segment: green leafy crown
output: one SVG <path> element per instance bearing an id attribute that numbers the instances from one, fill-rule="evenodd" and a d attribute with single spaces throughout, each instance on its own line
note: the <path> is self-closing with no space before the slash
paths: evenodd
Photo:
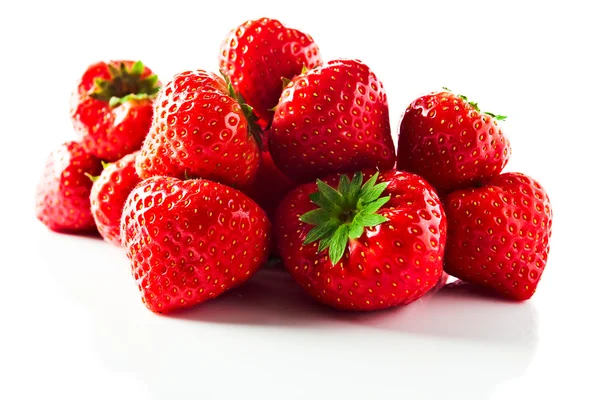
<path id="1" fill-rule="evenodd" d="M 475 109 L 476 111 L 481 112 L 479 108 L 478 103 L 471 101 L 469 101 L 467 97 L 461 94 L 456 95 L 465 101 Z M 503 121 L 507 119 L 507 116 L 502 115 L 494 114 L 490 112 L 482 112 L 500 121 Z M 446 87 L 442 87 L 445 91 L 452 92 L 451 90 Z"/>
<path id="2" fill-rule="evenodd" d="M 221 74 L 227 84 L 227 88 L 229 95 L 239 103 L 245 116 L 249 126 L 250 135 L 251 134 L 258 144 L 260 149 L 263 149 L 262 137 L 263 133 L 262 129 L 258 123 L 258 119 L 254 113 L 253 107 L 248 104 L 244 98 L 240 93 L 236 91 L 229 77 L 221 70 Z"/>
<path id="3" fill-rule="evenodd" d="M 121 62 L 118 68 L 111 64 L 108 64 L 110 79 L 95 78 L 93 92 L 89 95 L 93 98 L 109 102 L 110 107 L 114 107 L 131 100 L 140 100 L 150 98 L 156 94 L 160 89 L 157 75 L 153 74 L 147 77 L 142 79 L 142 75 L 145 69 L 144 64 L 140 61 L 138 61 L 129 68 L 126 67 L 125 63 Z"/>
<path id="4" fill-rule="evenodd" d="M 346 250 L 347 244 L 350 239 L 358 239 L 363 233 L 365 227 L 376 226 L 388 220 L 376 212 L 389 201 L 390 196 L 381 197 L 389 182 L 376 183 L 379 173 L 375 173 L 368 181 L 363 184 L 363 176 L 362 172 L 356 172 L 351 181 L 347 175 L 341 175 L 337 189 L 318 179 L 317 184 L 317 192 L 310 195 L 311 201 L 319 207 L 302 215 L 300 220 L 315 227 L 310 230 L 305 239 L 304 246 L 319 240 L 318 253 L 329 248 L 329 257 L 332 264 L 338 264 Z"/>

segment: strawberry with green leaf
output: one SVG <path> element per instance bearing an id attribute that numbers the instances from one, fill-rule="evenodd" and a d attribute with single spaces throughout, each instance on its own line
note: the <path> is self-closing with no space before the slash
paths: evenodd
<path id="1" fill-rule="evenodd" d="M 163 89 L 155 102 L 154 119 L 148 135 L 136 160 L 136 169 L 141 178 L 145 179 L 154 176 L 169 176 L 181 179 L 194 178 L 204 178 L 240 188 L 247 186 L 254 181 L 260 164 L 261 128 L 257 125 L 253 110 L 234 89 L 229 79 L 203 70 L 179 72 Z"/>
<path id="2" fill-rule="evenodd" d="M 285 266 L 300 285 L 318 301 L 339 309 L 358 310 L 372 310 L 407 304 L 419 298 L 436 285 L 442 275 L 442 261 L 446 237 L 446 219 L 439 198 L 431 186 L 420 177 L 410 173 L 397 171 L 375 172 L 355 173 L 351 180 L 347 175 L 334 174 L 316 182 L 302 185 L 290 192 L 279 207 L 274 225 L 278 249 Z"/>
<path id="3" fill-rule="evenodd" d="M 71 100 L 71 119 L 85 150 L 106 161 L 115 161 L 140 148 L 151 125 L 153 109 L 153 100 L 160 89 L 160 83 L 157 76 L 140 61 L 102 61 L 89 66 L 81 78 Z"/>
<path id="4" fill-rule="evenodd" d="M 397 168 L 418 174 L 423 177 L 439 191 L 445 193 L 456 189 L 468 187 L 500 174 L 507 163 L 511 154 L 510 143 L 504 135 L 499 122 L 507 117 L 480 111 L 477 103 L 468 100 L 465 96 L 455 94 L 444 88 L 445 90 L 420 97 L 410 104 L 403 117 L 399 132 L 397 158 Z"/>

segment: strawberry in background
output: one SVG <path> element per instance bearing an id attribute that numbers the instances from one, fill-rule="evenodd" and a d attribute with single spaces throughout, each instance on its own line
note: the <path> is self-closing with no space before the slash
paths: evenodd
<path id="1" fill-rule="evenodd" d="M 424 178 L 442 194 L 458 189 L 467 187 L 500 174 L 507 163 L 511 154 L 511 147 L 498 122 L 507 117 L 485 112 L 483 114 L 476 103 L 468 101 L 467 97 L 446 90 L 420 97 L 410 104 L 404 114 L 399 130 L 397 161 L 397 168 L 418 174 Z"/>
<path id="2" fill-rule="evenodd" d="M 144 179 L 154 176 L 169 176 L 181 179 L 194 178 L 203 178 L 241 188 L 251 184 L 255 179 L 260 163 L 260 147 L 262 131 L 258 125 L 252 110 L 236 92 L 229 81 L 213 73 L 200 70 L 180 72 L 161 90 L 155 102 L 154 118 L 148 135 L 136 160 L 136 169 L 140 177 Z"/>
<path id="3" fill-rule="evenodd" d="M 250 20 L 231 30 L 222 43 L 219 55 L 220 71 L 229 77 L 235 89 L 253 109 L 259 120 L 259 124 L 264 128 L 270 124 L 273 114 L 272 108 L 277 104 L 285 82 L 290 80 L 296 75 L 301 73 L 303 68 L 311 69 L 322 64 L 320 52 L 318 47 L 310 36 L 300 31 L 286 27 L 278 20 L 266 18 L 256 20 Z"/>
<path id="4" fill-rule="evenodd" d="M 519 300 L 529 299 L 535 292 L 540 279 L 545 268 L 548 257 L 553 215 L 549 198 L 542 186 L 532 178 L 520 173 L 504 173 L 489 180 L 486 184 L 450 193 L 444 200 L 448 223 L 448 237 L 445 258 L 445 271 L 461 280 L 482 286 L 510 299 Z"/>
<path id="5" fill-rule="evenodd" d="M 63 144 L 49 155 L 36 191 L 36 217 L 52 231 L 76 233 L 93 232 L 97 229 L 90 208 L 90 193 L 92 186 L 92 182 L 87 175 L 98 175 L 102 170 L 102 163 L 98 158 L 87 152 L 80 143 L 72 141 Z"/>
<path id="6" fill-rule="evenodd" d="M 242 193 L 230 187 L 204 179 L 192 179 L 183 181 L 170 177 L 152 177 L 139 183 L 129 195 L 124 208 L 121 223 L 122 240 L 132 267 L 132 273 L 147 307 L 154 312 L 165 313 L 181 308 L 189 307 L 216 297 L 248 280 L 268 258 L 270 243 L 270 223 L 264 211 Z"/>
<path id="7" fill-rule="evenodd" d="M 346 175 L 334 174 L 314 183 L 307 183 L 291 191 L 284 199 L 278 210 L 274 225 L 275 239 L 284 265 L 299 284 L 316 300 L 338 309 L 369 311 L 407 304 L 419 298 L 436 286 L 443 276 L 442 261 L 446 239 L 446 218 L 439 198 L 431 186 L 420 177 L 410 173 L 392 170 L 384 172 L 365 171 L 364 178 L 368 179 L 363 185 L 363 173 L 357 172 L 351 180 Z"/>
<path id="8" fill-rule="evenodd" d="M 135 159 L 140 151 L 130 154 L 113 163 L 105 164 L 104 168 L 100 176 L 92 177 L 93 184 L 90 196 L 92 214 L 99 232 L 104 239 L 118 246 L 121 246 L 120 237 L 120 221 L 124 204 L 129 194 L 140 181 L 135 169 Z"/>
<path id="9" fill-rule="evenodd" d="M 335 172 L 352 172 L 366 168 L 391 169 L 395 163 L 395 150 L 391 134 L 387 98 L 382 84 L 368 66 L 357 60 L 334 60 L 296 76 L 285 88 L 277 106 L 269 134 L 269 149 L 276 165 L 285 175 L 298 182 L 307 182 Z"/>
<path id="10" fill-rule="evenodd" d="M 81 78 L 71 100 L 71 117 L 75 130 L 81 139 L 82 146 L 88 152 L 105 161 L 115 161 L 140 148 L 149 129 L 152 119 L 152 102 L 160 87 L 159 79 L 149 68 L 139 62 L 125 61 L 102 61 L 89 66 Z"/>

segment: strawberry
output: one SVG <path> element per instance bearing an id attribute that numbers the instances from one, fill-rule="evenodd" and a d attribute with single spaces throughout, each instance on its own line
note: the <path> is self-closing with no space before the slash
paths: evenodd
<path id="1" fill-rule="evenodd" d="M 213 73 L 198 70 L 179 73 L 161 91 L 155 103 L 154 117 L 151 128 L 136 162 L 137 173 L 144 179 L 153 176 L 170 176 L 180 178 L 204 178 L 240 187 L 250 184 L 255 178 L 260 162 L 260 150 L 259 143 L 261 131 L 256 124 L 252 110 L 234 91 L 230 83 Z"/>
<path id="2" fill-rule="evenodd" d="M 262 125 L 269 125 L 273 115 L 272 109 L 277 103 L 282 91 L 282 80 L 287 81 L 301 73 L 303 67 L 312 68 L 322 64 L 321 55 L 319 49 L 310 36 L 297 30 L 285 27 L 278 20 L 266 18 L 258 20 L 250 20 L 231 30 L 221 45 L 219 61 L 221 71 L 229 77 L 234 87 L 254 109 Z"/>
<path id="3" fill-rule="evenodd" d="M 507 117 L 480 112 L 477 104 L 469 101 L 465 96 L 453 94 L 447 90 L 423 96 L 415 100 L 406 110 L 399 129 L 397 168 L 415 173 L 423 177 L 441 193 L 467 187 L 475 183 L 500 174 L 507 163 L 512 152 L 508 141 L 497 122 Z"/>
<path id="4" fill-rule="evenodd" d="M 552 209 L 548 196 L 540 184 L 528 176 L 518 173 L 505 173 L 489 180 L 484 186 L 456 191 L 448 195 L 444 200 L 448 219 L 448 238 L 445 259 L 445 270 L 450 274 L 462 280 L 483 286 L 511 299 L 522 300 L 528 299 L 534 294 L 547 262 L 552 223 Z"/>
<path id="5" fill-rule="evenodd" d="M 295 180 L 301 182 L 311 181 L 318 177 L 335 172 L 345 172 L 376 167 L 387 169 L 394 167 L 395 148 L 391 137 L 387 99 L 382 84 L 368 67 L 358 60 L 335 60 L 297 76 L 286 87 L 275 109 L 275 113 L 269 136 L 269 146 L 274 162 L 283 173 Z"/>
<path id="6" fill-rule="evenodd" d="M 440 201 L 432 187 L 420 177 L 410 173 L 391 170 L 383 173 L 364 172 L 370 179 L 363 185 L 363 174 L 358 171 L 350 181 L 346 175 L 335 174 L 317 182 L 304 184 L 290 192 L 279 207 L 274 225 L 279 251 L 286 267 L 298 283 L 311 295 L 319 301 L 339 309 L 358 310 L 372 310 L 407 304 L 419 298 L 436 285 L 442 276 L 442 260 L 446 238 L 446 220 Z M 337 185 L 337 190 L 329 185 Z"/>
<path id="7" fill-rule="evenodd" d="M 99 177 L 93 177 L 94 184 L 93 184 L 90 197 L 92 214 L 99 232 L 104 239 L 119 246 L 121 245 L 120 238 L 120 221 L 124 204 L 129 194 L 140 181 L 140 179 L 135 170 L 135 159 L 139 151 L 128 155 L 113 163 L 105 165 L 104 169 Z"/>
<path id="8" fill-rule="evenodd" d="M 99 159 L 85 151 L 80 143 L 72 141 L 63 144 L 56 150 L 49 155 L 41 178 L 37 186 L 36 195 L 36 215 L 38 219 L 53 231 L 62 232 L 94 232 L 96 228 L 90 209 L 90 194 L 92 182 L 85 174 L 98 175 L 102 170 L 102 165 Z"/>
<path id="9" fill-rule="evenodd" d="M 124 207 L 121 223 L 122 240 L 131 263 L 133 275 L 141 292 L 143 301 L 149 309 L 155 312 L 166 313 L 179 308 L 189 307 L 215 297 L 247 280 L 266 260 L 269 254 L 270 224 L 264 212 L 249 198 L 235 189 L 207 180 L 181 180 L 170 177 L 153 177 L 139 183 L 130 194 Z"/>
<path id="10" fill-rule="evenodd" d="M 99 62 L 88 67 L 79 82 L 71 102 L 71 116 L 74 128 L 81 138 L 82 144 L 85 150 L 106 161 L 115 161 L 140 148 L 151 124 L 152 116 L 152 101 L 160 86 L 157 76 L 140 62 L 126 61 L 111 61 L 107 62 Z"/>

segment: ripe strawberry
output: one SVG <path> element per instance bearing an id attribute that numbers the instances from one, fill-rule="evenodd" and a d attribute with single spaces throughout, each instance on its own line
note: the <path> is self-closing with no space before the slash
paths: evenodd
<path id="1" fill-rule="evenodd" d="M 163 313 L 197 304 L 214 297 L 246 281 L 266 260 L 269 254 L 270 224 L 264 212 L 248 197 L 234 189 L 208 180 L 189 180 L 183 181 L 170 177 L 152 177 L 140 183 L 130 194 L 125 205 L 121 222 L 122 242 L 126 248 L 132 267 L 132 271 L 142 295 L 142 299 L 150 310 Z"/>
<path id="2" fill-rule="evenodd" d="M 144 179 L 153 176 L 170 176 L 180 178 L 206 178 L 230 185 L 243 186 L 250 184 L 255 178 L 260 163 L 260 129 L 255 123 L 251 108 L 235 93 L 232 86 L 222 78 L 212 73 L 199 70 L 179 73 L 161 91 L 155 103 L 154 117 L 151 128 L 136 162 L 137 173 Z"/>
<path id="3" fill-rule="evenodd" d="M 548 196 L 540 184 L 531 178 L 519 173 L 505 173 L 489 180 L 485 186 L 452 192 L 445 200 L 448 223 L 448 238 L 445 259 L 445 270 L 450 274 L 462 280 L 481 285 L 512 299 L 523 300 L 529 299 L 534 293 L 547 262 L 552 223 L 552 210 Z"/>
<path id="4" fill-rule="evenodd" d="M 507 163 L 511 153 L 509 141 L 505 138 L 501 129 L 498 125 L 498 121 L 507 118 L 489 113 L 481 113 L 476 103 L 469 102 L 466 97 L 446 91 L 442 91 L 417 98 L 407 109 L 400 126 L 398 145 L 397 168 L 415 173 L 423 177 L 439 191 L 444 192 L 467 187 L 475 183 L 500 174 Z"/>
<path id="5" fill-rule="evenodd" d="M 312 68 L 322 64 L 320 53 L 319 49 L 310 36 L 295 29 L 286 28 L 278 20 L 266 18 L 254 21 L 250 20 L 231 30 L 221 45 L 219 61 L 221 71 L 229 77 L 234 87 L 253 108 L 263 126 L 267 126 L 271 121 L 273 114 L 272 108 L 277 104 L 282 91 L 282 79 L 286 81 L 301 73 L 303 67 Z"/>
<path id="6" fill-rule="evenodd" d="M 102 171 L 101 161 L 84 150 L 80 143 L 72 141 L 64 143 L 56 150 L 49 155 L 41 178 L 37 186 L 36 195 L 36 215 L 39 220 L 52 230 L 59 232 L 94 232 L 96 228 L 90 209 L 90 194 L 92 182 L 85 174 L 97 175 Z"/>
<path id="7" fill-rule="evenodd" d="M 106 161 L 115 161 L 140 148 L 144 139 L 148 132 L 152 118 L 152 102 L 160 86 L 157 76 L 140 62 L 126 61 L 110 61 L 108 62 L 99 62 L 88 67 L 81 79 L 75 92 L 72 97 L 71 116 L 74 128 L 81 138 L 85 150 Z"/>
<path id="8" fill-rule="evenodd" d="M 321 176 L 335 172 L 345 172 L 374 167 L 388 169 L 394 166 L 395 151 L 390 131 L 389 116 L 386 94 L 381 83 L 367 66 L 358 60 L 335 60 L 295 77 L 285 89 L 275 110 L 275 114 L 269 136 L 269 146 L 274 162 L 284 174 L 300 182 L 309 181 Z"/>
<path id="9" fill-rule="evenodd" d="M 356 173 L 351 181 L 344 175 L 335 174 L 314 183 L 305 184 L 291 191 L 279 207 L 274 227 L 280 253 L 286 267 L 298 283 L 319 301 L 339 309 L 360 310 L 372 310 L 407 304 L 417 299 L 435 286 L 442 276 L 442 260 L 446 238 L 446 220 L 440 201 L 432 187 L 417 175 L 399 171 L 389 171 L 380 173 L 365 173 L 372 177 L 362 186 L 362 173 Z M 337 191 L 328 184 L 338 184 Z M 321 251 L 328 248 L 328 253 Z"/>
<path id="10" fill-rule="evenodd" d="M 104 239 L 121 247 L 120 234 L 120 221 L 124 204 L 129 194 L 141 180 L 135 170 L 135 159 L 139 151 L 128 155 L 113 163 L 106 165 L 100 176 L 93 178 L 94 182 L 92 188 L 90 197 L 92 214 L 99 232 Z"/>

